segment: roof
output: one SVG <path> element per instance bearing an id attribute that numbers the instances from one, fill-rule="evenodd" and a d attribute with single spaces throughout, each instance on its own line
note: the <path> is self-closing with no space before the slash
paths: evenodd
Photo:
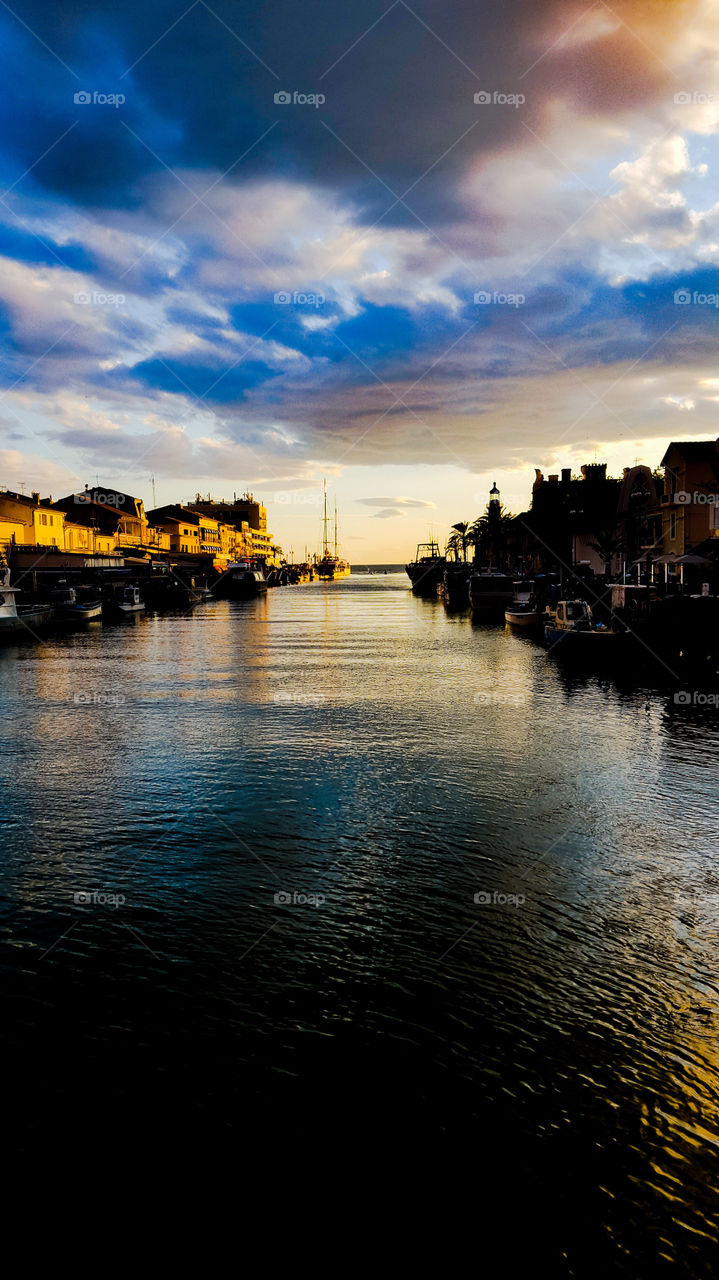
<path id="1" fill-rule="evenodd" d="M 661 461 L 662 466 L 667 465 L 667 459 L 672 450 L 676 450 L 682 457 L 689 461 L 716 460 L 718 449 L 718 443 L 715 439 L 707 441 L 679 441 L 670 443 Z"/>
<path id="2" fill-rule="evenodd" d="M 198 525 L 200 524 L 201 515 L 179 504 L 169 504 L 146 512 L 150 524 L 166 520 L 175 521 Z"/>

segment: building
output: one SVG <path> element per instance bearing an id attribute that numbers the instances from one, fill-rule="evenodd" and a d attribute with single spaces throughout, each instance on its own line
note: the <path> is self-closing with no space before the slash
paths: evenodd
<path id="1" fill-rule="evenodd" d="M 157 555 L 166 555 L 170 549 L 170 541 L 166 533 L 152 524 L 145 513 L 143 501 L 128 494 L 108 488 L 103 489 L 98 486 L 91 489 L 86 486 L 84 490 L 67 496 L 52 505 L 54 510 L 63 510 L 67 520 L 92 532 L 97 537 L 111 537 L 115 551 L 136 558 L 145 559 Z"/>
<path id="2" fill-rule="evenodd" d="M 593 463 L 581 466 L 581 478 L 572 475 L 569 468 L 545 478 L 541 470 L 537 469 L 533 486 L 531 511 L 521 518 L 534 538 L 535 568 L 545 571 L 557 571 L 581 564 L 598 574 L 604 571 L 607 558 L 607 549 L 616 533 L 617 512 L 622 482 L 606 476 L 606 464 Z M 603 545 L 600 552 L 594 544 Z"/>
<path id="3" fill-rule="evenodd" d="M 212 563 L 219 569 L 224 569 L 230 560 L 242 558 L 249 553 L 242 535 L 234 526 L 219 519 L 180 504 L 169 504 L 149 512 L 149 518 L 169 539 L 171 556 L 183 559 L 187 557 L 211 557 Z"/>
<path id="4" fill-rule="evenodd" d="M 717 505 L 719 501 L 719 440 L 692 442 L 671 442 L 662 459 L 664 470 L 664 493 L 661 500 L 663 551 L 665 555 L 680 556 L 690 553 L 706 540 L 719 535 L 717 524 Z"/>
<path id="5" fill-rule="evenodd" d="M 65 549 L 64 527 L 66 514 L 48 506 L 49 500 L 42 504 L 38 491 L 27 495 L 7 490 L 0 492 L 0 542 L 4 548 L 19 544 L 28 547 Z"/>
<path id="6" fill-rule="evenodd" d="M 241 499 L 234 497 L 232 502 L 221 499 L 208 498 L 203 500 L 200 494 L 196 495 L 195 500 L 187 504 L 190 509 L 203 515 L 216 518 L 234 528 L 242 535 L 238 542 L 238 547 L 245 547 L 242 551 L 238 551 L 238 558 L 245 556 L 262 559 L 269 564 L 274 560 L 277 548 L 273 548 L 273 540 L 267 529 L 267 511 L 264 505 L 255 501 L 252 493 L 245 493 Z"/>

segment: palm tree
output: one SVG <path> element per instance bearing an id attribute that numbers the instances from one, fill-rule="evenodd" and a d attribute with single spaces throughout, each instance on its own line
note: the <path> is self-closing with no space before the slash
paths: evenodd
<path id="1" fill-rule="evenodd" d="M 611 575 L 611 568 L 613 559 L 624 547 L 623 532 L 612 529 L 606 529 L 595 532 L 593 539 L 586 544 L 601 558 L 604 564 L 604 571 L 607 578 Z"/>
<path id="2" fill-rule="evenodd" d="M 451 534 L 446 545 L 446 554 L 449 558 L 450 554 L 458 562 L 463 548 L 463 539 L 458 531 Z"/>
<path id="3" fill-rule="evenodd" d="M 466 563 L 467 557 L 467 547 L 470 540 L 468 536 L 470 528 L 468 522 L 458 522 L 451 527 L 459 537 L 462 553 L 462 558 Z"/>

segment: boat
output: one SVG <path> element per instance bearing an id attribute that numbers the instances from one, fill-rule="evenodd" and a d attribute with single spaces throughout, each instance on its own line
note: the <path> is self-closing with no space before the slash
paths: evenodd
<path id="1" fill-rule="evenodd" d="M 320 581 L 332 581 L 351 576 L 351 567 L 349 563 L 338 556 L 337 506 L 335 497 L 334 520 L 334 554 L 330 553 L 327 529 L 328 527 L 326 484 L 325 480 L 324 489 L 323 544 L 323 550 L 321 558 L 315 561 L 315 572 Z"/>
<path id="2" fill-rule="evenodd" d="M 566 652 L 588 654 L 596 654 L 615 649 L 622 636 L 608 625 L 594 621 L 590 607 L 583 599 L 560 600 L 553 611 L 548 611 L 544 625 L 544 634 L 547 644 L 552 648 L 557 647 Z"/>
<path id="3" fill-rule="evenodd" d="M 246 600 L 254 598 L 267 592 L 267 583 L 264 573 L 257 563 L 247 560 L 241 560 L 229 564 L 227 568 L 220 576 L 211 589 L 214 595 L 222 598 L 234 600 Z"/>
<path id="4" fill-rule="evenodd" d="M 505 611 L 505 621 L 511 626 L 524 629 L 535 628 L 539 626 L 541 616 L 539 610 L 534 605 L 528 604 L 515 604 L 510 608 Z"/>
<path id="5" fill-rule="evenodd" d="M 514 590 L 511 578 L 499 572 L 472 572 L 469 582 L 469 599 L 475 617 L 485 620 L 501 619 L 514 602 Z"/>
<path id="6" fill-rule="evenodd" d="M 132 584 L 127 584 L 118 589 L 112 599 L 112 607 L 123 616 L 139 613 L 145 609 L 145 604 L 141 596 L 139 588 Z"/>
<path id="7" fill-rule="evenodd" d="M 438 543 L 433 540 L 417 546 L 415 561 L 405 564 L 405 571 L 410 579 L 413 593 L 421 597 L 435 598 L 437 594 L 437 586 L 442 580 L 446 565 L 446 559 L 440 552 Z"/>
<path id="8" fill-rule="evenodd" d="M 36 631 L 54 620 L 55 608 L 50 604 L 20 604 L 17 599 L 21 589 L 10 585 L 10 568 L 0 568 L 0 637 L 16 636 L 20 634 L 31 635 Z"/>
<path id="9" fill-rule="evenodd" d="M 467 565 L 460 564 L 446 567 L 441 579 L 436 588 L 437 595 L 449 609 L 466 609 L 469 605 L 468 581 L 469 577 L 469 569 Z"/>
<path id="10" fill-rule="evenodd" d="M 91 588 L 74 587 L 63 584 L 51 592 L 51 600 L 55 606 L 55 616 L 58 621 L 80 622 L 96 620 L 102 618 L 102 600 L 96 591 Z"/>

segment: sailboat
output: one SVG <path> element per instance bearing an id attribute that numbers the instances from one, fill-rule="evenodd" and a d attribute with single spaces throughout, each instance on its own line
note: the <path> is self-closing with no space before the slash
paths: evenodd
<path id="1" fill-rule="evenodd" d="M 317 576 L 321 581 L 331 581 L 350 576 L 351 570 L 350 564 L 338 556 L 337 504 L 335 496 L 334 513 L 334 555 L 330 554 L 328 535 L 328 526 L 326 480 L 324 486 L 323 544 L 322 556 L 315 564 Z"/>

